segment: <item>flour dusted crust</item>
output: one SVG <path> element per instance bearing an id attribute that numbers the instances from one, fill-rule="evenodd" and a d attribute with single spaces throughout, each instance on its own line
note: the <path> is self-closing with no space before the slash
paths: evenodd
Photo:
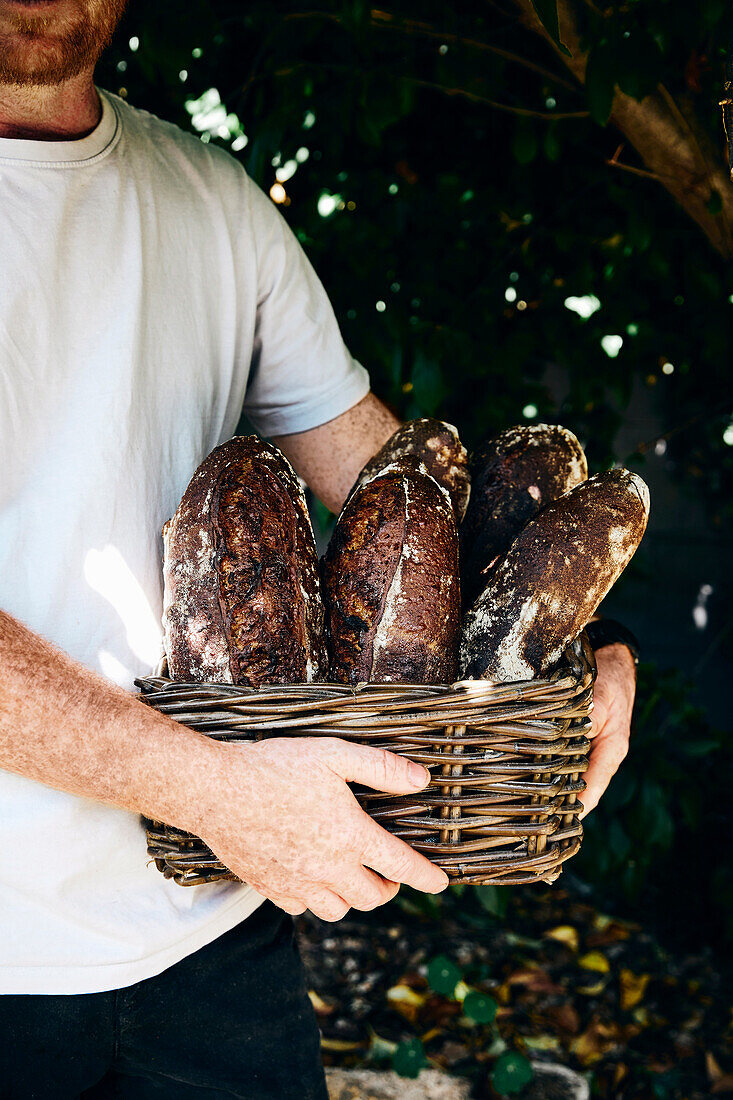
<path id="1" fill-rule="evenodd" d="M 467 513 L 461 529 L 461 564 L 464 604 L 469 605 L 482 589 L 491 570 L 527 522 L 542 508 L 587 478 L 587 464 L 581 445 L 573 433 L 561 426 L 538 424 L 516 426 L 483 443 L 471 457 L 470 470 L 472 489 Z"/>
<path id="2" fill-rule="evenodd" d="M 402 456 L 355 490 L 340 516 L 324 559 L 323 568 L 331 680 L 345 683 L 376 682 L 446 683 L 455 680 L 460 612 L 457 529 L 450 498 L 414 456 Z"/>
<path id="3" fill-rule="evenodd" d="M 175 680 L 242 684 L 256 687 L 266 683 L 310 682 L 324 677 L 327 664 L 317 556 L 305 500 L 296 475 L 282 454 L 270 445 L 252 436 L 236 437 L 216 448 L 197 469 L 173 518 L 164 526 L 164 642 L 170 676 Z"/>
<path id="4" fill-rule="evenodd" d="M 468 469 L 468 455 L 458 436 L 456 428 L 449 424 L 433 418 L 421 418 L 406 423 L 399 428 L 365 466 L 358 477 L 353 490 L 373 477 L 393 462 L 406 455 L 413 455 L 423 463 L 431 476 L 449 492 L 458 524 L 462 520 L 467 508 L 470 494 L 470 481 Z"/>
<path id="5" fill-rule="evenodd" d="M 579 634 L 632 557 L 643 536 L 649 514 L 649 492 L 640 476 L 621 469 L 595 475 L 549 505 L 525 526 L 490 577 L 487 587 L 467 614 L 460 647 L 461 677 L 503 681 L 522 680 L 545 674 L 557 662 L 566 646 Z"/>

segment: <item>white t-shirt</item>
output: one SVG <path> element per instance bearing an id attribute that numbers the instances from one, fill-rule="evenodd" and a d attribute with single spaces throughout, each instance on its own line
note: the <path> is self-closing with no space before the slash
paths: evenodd
<path id="1" fill-rule="evenodd" d="M 161 533 L 199 462 L 234 431 L 243 406 L 256 430 L 266 436 L 307 430 L 339 416 L 368 393 L 368 376 L 344 345 L 325 291 L 279 212 L 232 156 L 102 91 L 103 114 L 96 129 L 82 140 L 63 142 L 0 139 L 0 606 L 86 665 L 131 690 L 135 676 L 149 673 L 161 654 Z M 262 899 L 252 889 L 230 883 L 181 888 L 149 865 L 140 818 L 0 770 L 0 833 L 3 853 L 0 892 L 0 993 L 72 994 L 118 988 L 155 975 L 248 917 Z"/>

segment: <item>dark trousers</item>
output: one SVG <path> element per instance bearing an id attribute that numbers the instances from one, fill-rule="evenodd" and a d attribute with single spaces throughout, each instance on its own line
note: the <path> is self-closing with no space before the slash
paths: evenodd
<path id="1" fill-rule="evenodd" d="M 316 1021 L 307 994 L 291 918 L 266 902 L 253 915 L 219 939 L 151 979 L 112 992 L 62 996 L 0 996 L 0 1097 L 4 1100 L 56 1100 L 81 1097 L 85 1100 L 216 1100 L 230 1096 L 250 1100 L 327 1100 Z"/>

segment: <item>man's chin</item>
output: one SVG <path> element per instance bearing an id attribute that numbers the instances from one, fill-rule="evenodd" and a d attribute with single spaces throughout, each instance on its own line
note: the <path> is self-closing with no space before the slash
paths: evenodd
<path id="1" fill-rule="evenodd" d="M 84 51 L 74 52 L 65 51 L 59 44 L 38 43 L 26 42 L 21 56 L 21 51 L 7 50 L 3 49 L 3 40 L 0 35 L 0 85 L 11 85 L 23 87 L 36 87 L 57 85 L 69 80 L 88 69 L 93 69 L 97 56 Z"/>

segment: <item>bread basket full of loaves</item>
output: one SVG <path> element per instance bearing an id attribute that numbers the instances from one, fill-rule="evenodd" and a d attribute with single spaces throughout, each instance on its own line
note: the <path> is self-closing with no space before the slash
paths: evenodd
<path id="1" fill-rule="evenodd" d="M 294 471 L 276 448 L 255 437 L 235 437 L 213 451 L 197 470 L 165 532 L 165 661 L 158 674 L 137 680 L 143 702 L 214 739 L 247 743 L 273 737 L 337 737 L 390 750 L 428 767 L 432 782 L 416 795 L 389 795 L 354 786 L 359 803 L 376 821 L 439 865 L 455 883 L 504 884 L 553 881 L 581 845 L 582 775 L 587 766 L 595 664 L 583 628 L 633 555 L 647 525 L 648 493 L 641 478 L 623 469 L 588 477 L 585 456 L 574 434 L 560 427 L 537 425 L 508 429 L 468 456 L 453 427 L 425 418 L 402 426 L 362 471 L 336 523 L 320 566 L 305 500 Z M 159 822 L 146 820 L 148 852 L 164 875 L 185 886 L 234 877 L 199 838 Z"/>

